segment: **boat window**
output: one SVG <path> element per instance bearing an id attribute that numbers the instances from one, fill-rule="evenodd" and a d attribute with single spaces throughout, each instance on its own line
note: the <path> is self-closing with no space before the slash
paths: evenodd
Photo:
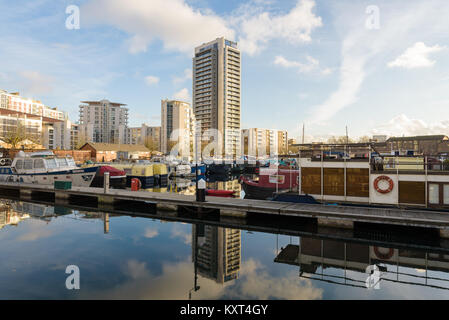
<path id="1" fill-rule="evenodd" d="M 35 159 L 34 162 L 34 168 L 37 169 L 43 169 L 45 168 L 44 164 L 44 160 L 42 159 Z"/>
<path id="2" fill-rule="evenodd" d="M 26 159 L 24 162 L 24 169 L 28 170 L 33 169 L 33 159 Z"/>
<path id="3" fill-rule="evenodd" d="M 15 165 L 16 170 L 18 169 L 20 169 L 18 170 L 23 169 L 23 160 L 18 160 Z"/>
<path id="4" fill-rule="evenodd" d="M 66 158 L 67 162 L 69 166 L 76 166 L 76 164 L 74 160 L 75 159 L 70 158 Z"/>
<path id="5" fill-rule="evenodd" d="M 65 158 L 57 158 L 56 160 L 59 167 L 63 167 L 67 166 L 67 163 Z"/>
<path id="6" fill-rule="evenodd" d="M 449 185 L 445 184 L 444 186 L 443 199 L 445 205 L 449 205 Z"/>
<path id="7" fill-rule="evenodd" d="M 45 160 L 47 165 L 48 170 L 49 169 L 53 169 L 57 167 L 56 161 L 53 157 L 52 159 L 47 159 Z"/>
<path id="8" fill-rule="evenodd" d="M 438 204 L 440 203 L 439 198 L 439 185 L 437 184 L 429 184 L 429 204 Z"/>

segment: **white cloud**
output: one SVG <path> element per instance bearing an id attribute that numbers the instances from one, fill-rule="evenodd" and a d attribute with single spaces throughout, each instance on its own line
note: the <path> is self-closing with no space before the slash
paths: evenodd
<path id="1" fill-rule="evenodd" d="M 324 75 L 327 75 L 333 72 L 330 68 L 326 68 L 322 69 L 320 67 L 320 62 L 316 59 L 310 56 L 306 57 L 307 62 L 305 63 L 300 62 L 296 61 L 292 61 L 288 60 L 282 56 L 277 56 L 274 61 L 275 64 L 286 68 L 297 68 L 299 73 L 307 73 L 315 71 L 319 72 Z"/>
<path id="2" fill-rule="evenodd" d="M 176 84 L 184 83 L 185 81 L 193 79 L 192 78 L 192 70 L 190 69 L 185 69 L 184 72 L 185 73 L 181 76 L 175 76 L 173 79 L 173 83 Z"/>
<path id="3" fill-rule="evenodd" d="M 227 16 L 220 16 L 208 9 L 196 9 L 185 0 L 89 0 L 81 9 L 84 23 L 88 25 L 101 24 L 111 25 L 125 32 L 130 36 L 127 42 L 129 53 L 135 53 L 146 52 L 149 45 L 155 40 L 161 40 L 166 49 L 180 51 L 190 54 L 194 47 L 222 36 L 232 41 L 238 38 L 240 50 L 252 55 L 259 53 L 271 41 L 277 39 L 285 40 L 292 44 L 306 43 L 311 41 L 311 34 L 314 29 L 322 26 L 322 19 L 313 12 L 315 5 L 315 0 L 298 0 L 294 8 L 284 14 L 271 14 L 269 6 L 272 2 L 256 0 L 249 1 Z"/>
<path id="4" fill-rule="evenodd" d="M 178 238 L 182 240 L 184 244 L 189 245 L 190 245 L 192 240 L 191 233 L 184 230 L 177 225 L 174 225 L 171 231 L 171 238 Z"/>
<path id="5" fill-rule="evenodd" d="M 253 16 L 254 12 L 245 14 L 235 19 L 240 22 L 241 35 L 239 41 L 241 50 L 251 55 L 257 54 L 266 46 L 268 42 L 274 39 L 281 39 L 286 40 L 292 44 L 306 43 L 311 41 L 311 34 L 314 29 L 322 26 L 322 19 L 314 14 L 313 10 L 316 3 L 312 0 L 298 0 L 296 5 L 291 11 L 284 15 L 272 15 L 267 11 L 260 12 Z"/>
<path id="6" fill-rule="evenodd" d="M 234 31 L 228 27 L 226 21 L 209 10 L 202 10 L 194 9 L 183 0 L 91 0 L 81 8 L 81 14 L 85 22 L 92 24 L 99 23 L 111 25 L 128 33 L 131 37 L 128 42 L 130 53 L 145 52 L 149 44 L 156 39 L 163 41 L 165 49 L 176 50 L 191 53 L 194 47 L 204 42 L 208 42 L 218 37 L 224 36 L 232 40 L 234 39 Z"/>
<path id="7" fill-rule="evenodd" d="M 436 45 L 431 47 L 427 46 L 422 42 L 416 42 L 413 46 L 409 48 L 401 55 L 392 62 L 388 63 L 388 67 L 399 67 L 409 69 L 419 68 L 426 67 L 431 67 L 437 62 L 429 59 L 429 55 L 443 50 L 443 47 Z"/>
<path id="8" fill-rule="evenodd" d="M 343 41 L 341 54 L 342 58 L 340 70 L 340 78 L 338 87 L 323 103 L 311 107 L 311 115 L 308 120 L 309 123 L 318 124 L 323 124 L 345 108 L 352 105 L 358 101 L 358 94 L 368 73 L 377 69 L 373 61 L 379 60 L 380 56 L 397 49 L 409 37 L 416 36 L 413 30 L 422 30 L 427 36 L 433 32 L 442 32 L 438 31 L 449 24 L 445 16 L 448 10 L 435 10 L 437 5 L 441 5 L 445 2 L 435 0 L 433 4 L 418 2 L 414 3 L 407 7 L 400 5 L 390 6 L 388 10 L 383 10 L 381 30 L 371 30 L 364 28 L 366 16 L 354 14 L 353 10 L 362 8 L 351 5 L 341 15 L 335 25 L 344 25 L 347 34 Z M 434 17 L 433 23 L 429 24 L 427 20 L 430 15 Z"/>
<path id="9" fill-rule="evenodd" d="M 154 76 L 147 76 L 146 78 L 145 76 L 145 81 L 148 86 L 152 86 L 153 85 L 158 84 L 160 79 L 158 77 Z"/>
<path id="10" fill-rule="evenodd" d="M 271 299 L 312 300 L 323 299 L 323 289 L 314 287 L 312 280 L 298 278 L 297 271 L 291 269 L 279 276 L 271 274 L 268 269 L 255 260 L 251 259 L 243 262 L 239 275 L 239 279 L 223 283 L 218 283 L 211 279 L 199 276 L 200 291 L 192 292 L 192 279 L 194 275 L 194 266 L 190 258 L 177 263 L 162 263 L 162 272 L 156 274 L 148 267 L 147 263 L 134 260 L 128 260 L 123 268 L 124 281 L 106 289 L 85 291 L 81 293 L 83 299 L 136 299 L 159 300 L 171 299 L 172 300 L 187 299 L 190 291 L 193 299 L 219 299 L 223 298 L 234 299 L 251 299 L 264 300 Z"/>
<path id="11" fill-rule="evenodd" d="M 153 238 L 159 235 L 159 234 L 158 230 L 150 228 L 146 228 L 145 230 L 144 237 L 147 238 Z"/>
<path id="12" fill-rule="evenodd" d="M 190 96 L 189 92 L 187 88 L 184 88 L 174 94 L 174 99 L 188 102 L 189 100 L 190 102 Z"/>
<path id="13" fill-rule="evenodd" d="M 402 136 L 429 135 L 433 135 L 440 134 L 449 135 L 449 120 L 444 120 L 439 122 L 431 123 L 430 124 L 418 119 L 409 119 L 405 114 L 401 114 L 390 120 L 390 121 L 371 130 L 370 134 L 382 134 L 390 136 Z"/>

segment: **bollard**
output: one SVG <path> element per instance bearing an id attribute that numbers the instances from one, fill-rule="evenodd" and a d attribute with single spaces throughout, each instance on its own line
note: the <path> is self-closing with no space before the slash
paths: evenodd
<path id="1" fill-rule="evenodd" d="M 206 202 L 205 198 L 206 194 L 206 183 L 204 179 L 200 179 L 197 184 L 196 197 L 196 201 L 199 202 Z"/>
<path id="2" fill-rule="evenodd" d="M 104 175 L 104 193 L 108 193 L 109 192 L 110 180 L 110 174 L 109 172 L 105 172 Z"/>

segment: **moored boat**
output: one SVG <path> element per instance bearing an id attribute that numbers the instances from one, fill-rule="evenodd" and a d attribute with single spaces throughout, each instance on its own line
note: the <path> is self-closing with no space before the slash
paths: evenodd
<path id="1" fill-rule="evenodd" d="M 286 190 L 292 190 L 298 187 L 298 182 L 299 170 L 293 170 L 266 168 L 261 168 L 258 181 L 251 179 L 245 176 L 241 176 L 239 180 L 245 193 L 246 198 L 265 200 L 265 199 L 272 198 L 274 193 Z"/>
<path id="2" fill-rule="evenodd" d="M 109 184 L 111 188 L 118 189 L 125 189 L 126 187 L 127 179 L 125 171 L 117 169 L 113 167 L 105 165 L 103 165 L 98 168 L 97 173 L 90 187 L 98 187 L 100 188 L 104 186 L 104 175 L 107 171 L 109 174 Z"/>
<path id="3" fill-rule="evenodd" d="M 233 197 L 234 193 L 234 191 L 230 190 L 218 190 L 208 189 L 206 190 L 206 194 L 207 196 L 224 197 Z"/>
<path id="4" fill-rule="evenodd" d="M 89 187 L 97 173 L 98 167 L 79 168 L 71 157 L 57 157 L 51 152 L 39 152 L 27 154 L 21 151 L 17 155 L 10 166 L 0 167 L 0 181 L 25 183 L 47 185 L 54 185 L 54 181 L 60 181 L 71 182 L 72 186 L 79 187 Z"/>

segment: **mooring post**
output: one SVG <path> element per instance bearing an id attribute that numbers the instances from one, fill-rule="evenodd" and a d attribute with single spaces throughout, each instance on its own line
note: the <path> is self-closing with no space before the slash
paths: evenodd
<path id="1" fill-rule="evenodd" d="M 104 175 L 104 192 L 105 194 L 109 192 L 110 180 L 110 174 L 109 172 L 105 172 Z"/>
<path id="2" fill-rule="evenodd" d="M 206 183 L 204 179 L 200 179 L 197 183 L 196 196 L 196 201 L 199 202 L 206 202 L 205 198 L 206 192 Z"/>

